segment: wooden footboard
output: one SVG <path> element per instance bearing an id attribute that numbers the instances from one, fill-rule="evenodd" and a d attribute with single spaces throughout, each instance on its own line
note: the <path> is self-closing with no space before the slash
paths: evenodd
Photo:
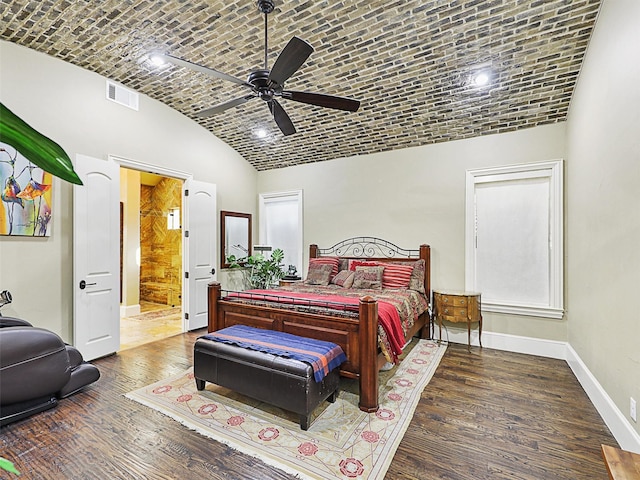
<path id="1" fill-rule="evenodd" d="M 341 368 L 341 375 L 352 378 L 358 378 L 360 390 L 360 409 L 367 412 L 375 412 L 378 408 L 378 357 L 377 334 L 378 317 L 376 301 L 370 297 L 362 297 L 359 304 L 359 318 L 349 318 L 316 314 L 223 300 L 221 296 L 221 285 L 217 282 L 213 282 L 208 285 L 208 331 L 213 332 L 232 325 L 238 324 L 285 332 L 300 336 L 333 342 L 340 346 L 347 356 L 347 360 Z"/>

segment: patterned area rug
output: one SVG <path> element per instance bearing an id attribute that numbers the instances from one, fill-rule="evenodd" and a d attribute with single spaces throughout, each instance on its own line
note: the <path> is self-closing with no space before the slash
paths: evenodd
<path id="1" fill-rule="evenodd" d="M 158 382 L 127 394 L 128 398 L 161 412 L 190 428 L 303 479 L 378 479 L 383 477 L 409 424 L 422 392 L 430 380 L 447 347 L 426 339 L 412 342 L 411 348 L 401 363 L 391 371 L 381 375 L 380 390 L 380 406 L 377 412 L 369 414 L 358 410 L 357 382 L 341 378 L 341 390 L 337 401 L 332 404 L 325 402 L 316 410 L 308 431 L 299 429 L 298 416 L 208 383 L 205 390 L 198 393 L 191 369 L 182 374 Z"/>

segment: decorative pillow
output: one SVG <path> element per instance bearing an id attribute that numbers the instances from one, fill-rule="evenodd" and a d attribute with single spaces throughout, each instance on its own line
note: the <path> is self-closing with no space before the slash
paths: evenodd
<path id="1" fill-rule="evenodd" d="M 355 272 L 348 270 L 341 270 L 331 281 L 331 283 L 339 286 L 345 288 L 351 288 L 354 282 Z"/>
<path id="2" fill-rule="evenodd" d="M 425 270 L 425 259 L 420 259 L 413 264 L 413 269 L 409 283 L 409 289 L 417 291 L 421 293 L 425 294 L 424 282 Z"/>
<path id="3" fill-rule="evenodd" d="M 309 258 L 309 266 L 314 265 L 321 265 L 326 264 L 331 265 L 332 269 L 331 270 L 331 278 L 337 274 L 339 270 L 339 261 L 338 257 L 321 257 L 317 258 Z"/>
<path id="4" fill-rule="evenodd" d="M 386 263 L 381 264 L 384 268 L 382 283 L 382 289 L 409 289 L 410 281 L 414 268 L 414 264 L 405 264 Z"/>
<path id="5" fill-rule="evenodd" d="M 329 285 L 332 270 L 332 266 L 328 264 L 310 264 L 308 270 L 307 277 L 305 283 L 311 285 L 321 285 L 325 286 Z"/>
<path id="6" fill-rule="evenodd" d="M 349 260 L 349 270 L 354 271 L 356 271 L 357 266 L 379 266 L 378 262 L 373 261 L 359 260 Z"/>
<path id="7" fill-rule="evenodd" d="M 353 288 L 360 289 L 382 289 L 382 279 L 384 267 L 378 266 L 357 266 L 355 272 L 354 277 Z"/>

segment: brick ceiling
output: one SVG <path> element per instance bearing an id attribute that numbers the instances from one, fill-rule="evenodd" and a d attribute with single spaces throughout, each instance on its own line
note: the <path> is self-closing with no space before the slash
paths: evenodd
<path id="1" fill-rule="evenodd" d="M 2 0 L 0 38 L 43 52 L 100 74 L 163 102 L 193 119 L 238 151 L 258 171 L 516 130 L 564 120 L 601 0 L 341 0 L 275 1 L 276 9 L 268 16 L 269 67 L 294 34 L 310 43 L 316 49 L 305 63 L 286 83 L 286 89 L 350 97 L 362 101 L 359 112 L 351 113 L 279 99 L 298 131 L 287 138 L 280 133 L 265 103 L 257 98 L 205 120 L 194 116 L 200 110 L 246 94 L 245 87 L 172 65 L 161 69 L 152 66 L 147 57 L 158 50 L 245 80 L 252 69 L 264 67 L 264 15 L 258 11 L 255 0 L 100 0 Z M 468 86 L 468 76 L 479 66 L 490 66 L 492 73 L 487 88 Z M 254 131 L 264 128 L 268 136 L 259 139 Z"/>

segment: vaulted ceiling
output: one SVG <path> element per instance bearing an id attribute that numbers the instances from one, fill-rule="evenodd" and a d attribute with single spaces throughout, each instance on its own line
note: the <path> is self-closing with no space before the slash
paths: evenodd
<path id="1" fill-rule="evenodd" d="M 175 65 L 156 67 L 150 60 L 151 54 L 163 52 L 245 80 L 252 69 L 264 68 L 264 17 L 253 0 L 100 0 L 14 0 L 1 3 L 0 38 L 40 51 L 95 72 L 160 101 L 194 119 L 239 152 L 255 169 L 264 170 L 516 130 L 564 120 L 601 1 L 597 0 L 317 0 L 297 1 L 275 0 L 275 9 L 268 17 L 268 66 L 272 67 L 281 50 L 294 35 L 306 40 L 316 50 L 286 84 L 286 89 L 344 96 L 362 101 L 359 111 L 352 113 L 279 99 L 298 132 L 285 137 L 276 125 L 266 104 L 257 98 L 208 118 L 196 117 L 198 111 L 247 94 L 246 87 Z M 488 67 L 488 83 L 482 87 L 473 84 L 472 75 Z M 267 133 L 262 139 L 257 134 L 259 128 Z"/>

